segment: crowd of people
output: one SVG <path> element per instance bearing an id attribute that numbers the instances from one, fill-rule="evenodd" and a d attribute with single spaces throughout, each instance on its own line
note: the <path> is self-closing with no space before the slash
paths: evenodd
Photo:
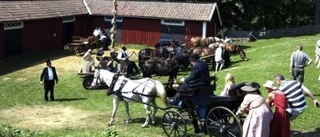
<path id="1" fill-rule="evenodd" d="M 312 60 L 306 53 L 302 51 L 302 45 L 298 44 L 295 50 L 290 57 L 290 68 L 291 80 L 286 80 L 282 74 L 275 75 L 274 80 L 267 80 L 263 85 L 267 93 L 267 97 L 264 97 L 260 89 L 260 84 L 253 82 L 246 83 L 241 88 L 246 94 L 236 114 L 239 117 L 247 113 L 246 118 L 243 124 L 243 137 L 249 137 L 253 136 L 264 137 L 290 137 L 290 121 L 294 120 L 307 109 L 306 99 L 304 93 L 311 97 L 315 106 L 319 107 L 320 103 L 315 96 L 304 84 L 304 68 L 311 64 Z M 199 60 L 197 55 L 191 54 L 190 60 L 192 67 L 189 77 L 184 80 L 184 84 L 180 88 L 179 92 L 170 102 L 175 105 L 179 105 L 179 94 L 183 94 L 183 92 L 189 91 L 201 87 L 207 86 L 211 83 L 203 79 L 210 77 L 207 64 Z M 231 88 L 232 86 L 236 85 L 234 77 L 231 73 L 227 73 L 225 80 L 225 86 L 223 90 L 220 94 L 220 96 L 230 96 Z M 274 112 L 272 112 L 272 107 L 274 107 Z M 275 86 L 276 83 L 279 87 Z"/>
<path id="2" fill-rule="evenodd" d="M 236 114 L 238 116 L 246 114 L 246 118 L 243 124 L 243 137 L 249 137 L 253 136 L 260 137 L 290 137 L 290 121 L 295 119 L 307 109 L 307 102 L 304 93 L 311 97 L 315 106 L 319 107 L 320 104 L 313 93 L 304 84 L 305 67 L 311 64 L 312 60 L 309 55 L 302 51 L 303 47 L 299 44 L 296 49 L 291 55 L 290 60 L 290 68 L 291 80 L 286 80 L 282 74 L 275 75 L 274 80 L 267 80 L 263 85 L 267 93 L 267 97 L 264 97 L 260 89 L 260 84 L 253 82 L 249 82 L 242 86 L 241 90 L 247 92 Z M 179 94 L 201 87 L 210 86 L 210 72 L 207 63 L 200 60 L 198 54 L 191 54 L 190 59 L 189 59 L 192 66 L 190 75 L 182 81 L 184 81 L 179 90 L 180 91 L 170 102 L 173 104 L 178 104 L 179 100 Z M 54 101 L 54 86 L 55 82 L 58 83 L 58 78 L 55 68 L 51 66 L 51 60 L 46 60 L 47 66 L 43 70 L 40 77 L 40 83 L 44 85 L 44 97 L 45 101 L 49 101 L 48 94 L 50 92 L 50 100 Z M 135 62 L 129 59 L 133 53 L 128 53 L 126 47 L 122 46 L 117 56 L 118 62 L 118 72 L 122 72 L 126 69 L 125 73 L 127 77 L 134 73 L 141 73 Z M 225 85 L 219 96 L 229 96 L 231 91 L 232 86 L 236 85 L 234 76 L 230 73 L 227 73 L 225 80 Z M 83 57 L 85 63 L 83 72 L 90 72 L 94 63 L 91 54 L 91 49 L 89 49 Z M 103 42 L 107 37 L 100 27 L 96 27 L 92 35 L 99 37 Z M 316 45 L 316 60 L 315 60 L 318 69 L 320 65 L 320 39 Z M 215 60 L 217 64 L 214 72 L 221 70 L 223 61 L 221 56 L 217 56 Z M 215 55 L 221 55 L 223 47 L 218 45 Z M 272 112 L 272 107 L 274 107 L 274 112 Z M 275 86 L 276 83 L 279 87 Z M 198 132 L 198 129 L 194 129 Z"/>

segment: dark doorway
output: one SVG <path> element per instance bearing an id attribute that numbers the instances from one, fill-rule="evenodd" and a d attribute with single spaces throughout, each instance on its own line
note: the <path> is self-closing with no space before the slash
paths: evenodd
<path id="1" fill-rule="evenodd" d="M 10 56 L 21 55 L 22 53 L 22 29 L 14 29 L 10 30 L 6 30 L 5 33 L 5 56 Z"/>
<path id="2" fill-rule="evenodd" d="M 70 22 L 66 23 L 63 23 L 63 45 L 68 44 L 66 43 L 71 43 L 72 41 L 72 36 L 74 36 L 74 22 Z"/>

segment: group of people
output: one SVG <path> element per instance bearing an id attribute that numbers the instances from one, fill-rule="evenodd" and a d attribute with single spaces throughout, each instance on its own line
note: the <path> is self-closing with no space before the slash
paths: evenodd
<path id="1" fill-rule="evenodd" d="M 243 134 L 242 136 L 246 137 L 250 136 L 269 137 L 290 137 L 290 120 L 296 119 L 298 115 L 302 114 L 306 110 L 307 106 L 305 97 L 304 92 L 308 94 L 313 100 L 315 106 L 319 106 L 319 102 L 311 91 L 298 81 L 294 80 L 285 80 L 284 76 L 278 73 L 275 77 L 274 81 L 268 80 L 263 85 L 268 93 L 268 95 L 265 99 L 262 95 L 260 89 L 260 85 L 257 83 L 246 83 L 240 90 L 247 92 L 240 107 L 236 113 L 236 115 L 240 116 L 246 113 L 248 114 L 244 122 L 243 127 Z M 275 107 L 274 112 L 271 111 L 271 107 Z M 279 85 L 279 87 L 275 87 L 275 83 Z"/>
<path id="2" fill-rule="evenodd" d="M 319 107 L 320 103 L 309 89 L 303 85 L 304 79 L 304 69 L 307 65 L 311 64 L 312 60 L 307 54 L 302 51 L 302 45 L 298 44 L 295 52 L 293 52 L 290 58 L 290 68 L 291 80 L 285 80 L 284 76 L 278 73 L 273 80 L 275 81 L 269 80 L 263 85 L 268 93 L 266 99 L 261 95 L 260 86 L 258 83 L 247 83 L 240 89 L 246 92 L 246 96 L 241 104 L 239 109 L 236 114 L 240 116 L 246 113 L 248 114 L 243 125 L 243 136 L 278 137 L 290 137 L 290 120 L 294 120 L 297 116 L 301 114 L 305 111 L 307 107 L 306 100 L 304 94 L 305 93 L 311 97 L 315 106 Z M 234 78 L 231 73 L 227 73 L 225 80 L 226 80 L 225 87 L 220 95 L 223 96 L 229 96 L 229 93 L 232 86 L 235 85 Z M 270 107 L 275 107 L 274 112 L 271 111 Z M 273 86 L 278 83 L 279 87 Z"/>
<path id="3" fill-rule="evenodd" d="M 309 89 L 303 85 L 304 79 L 304 68 L 312 62 L 312 60 L 307 54 L 302 51 L 302 46 L 298 44 L 296 51 L 291 54 L 290 61 L 290 66 L 291 80 L 286 80 L 283 75 L 279 74 L 275 75 L 274 80 L 268 80 L 263 85 L 268 93 L 266 98 L 262 96 L 259 84 L 254 82 L 245 84 L 240 90 L 247 92 L 245 96 L 236 115 L 240 116 L 246 113 L 249 115 L 247 115 L 243 125 L 243 137 L 252 136 L 267 137 L 271 136 L 282 137 L 290 137 L 290 120 L 294 120 L 297 116 L 301 114 L 306 110 L 307 106 L 304 92 L 308 94 L 313 99 L 314 105 L 319 107 L 320 103 Z M 179 101 L 179 94 L 202 87 L 209 86 L 210 84 L 210 78 L 209 69 L 206 62 L 199 60 L 200 57 L 196 54 L 192 54 L 189 59 L 192 67 L 189 77 L 184 79 L 184 84 L 180 87 L 179 92 L 170 102 L 176 105 Z M 58 77 L 54 66 L 53 68 L 50 60 L 46 60 L 47 67 L 44 68 L 40 77 L 40 83 L 44 85 L 44 97 L 45 101 L 49 101 L 48 94 L 50 92 L 50 100 L 54 101 L 54 88 L 55 82 L 58 83 Z M 117 59 L 121 61 L 124 61 L 127 66 L 127 73 L 130 74 L 134 71 L 139 74 L 140 72 L 135 62 L 128 60 L 133 53 L 129 54 L 126 47 L 122 45 L 121 50 L 118 54 Z M 226 84 L 220 95 L 223 96 L 229 96 L 231 87 L 235 84 L 234 76 L 229 72 L 225 78 Z M 270 107 L 275 107 L 274 112 L 271 111 Z M 276 88 L 275 83 L 280 86 Z M 88 54 L 92 51 L 88 50 Z M 88 58 L 85 55 L 84 58 Z M 199 132 L 196 128 L 196 132 Z"/>
<path id="4" fill-rule="evenodd" d="M 108 50 L 108 47 L 111 41 L 109 37 L 106 33 L 106 32 L 101 29 L 101 27 L 98 27 L 96 26 L 93 32 L 93 36 L 97 37 L 98 38 L 99 38 L 100 43 L 101 43 L 104 50 Z"/>
<path id="5" fill-rule="evenodd" d="M 275 75 L 274 80 L 268 80 L 263 85 L 268 94 L 266 98 L 262 96 L 260 89 L 260 84 L 253 82 L 246 83 L 241 88 L 242 91 L 247 92 L 245 96 L 236 115 L 240 116 L 246 113 L 249 115 L 247 115 L 243 125 L 243 136 L 246 137 L 250 136 L 269 137 L 269 136 L 276 137 L 290 137 L 290 120 L 294 120 L 299 115 L 305 111 L 307 107 L 306 101 L 304 93 L 307 93 L 313 100 L 315 106 L 319 107 L 320 103 L 309 89 L 303 85 L 304 79 L 304 68 L 312 62 L 311 58 L 307 54 L 302 51 L 302 46 L 298 44 L 296 51 L 291 54 L 290 61 L 290 68 L 291 80 L 286 80 L 283 75 L 279 74 Z M 208 65 L 204 62 L 199 60 L 199 56 L 192 53 L 190 60 L 192 67 L 189 77 L 184 79 L 184 84 L 180 87 L 179 92 L 173 99 L 169 100 L 173 105 L 179 105 L 179 94 L 202 87 L 210 85 L 209 72 Z M 230 90 L 235 84 L 234 76 L 231 73 L 227 73 L 225 80 L 225 86 L 223 90 L 220 94 L 220 96 L 229 96 L 232 91 Z M 274 112 L 271 111 L 271 107 L 275 107 Z M 276 88 L 275 83 L 280 86 Z"/>

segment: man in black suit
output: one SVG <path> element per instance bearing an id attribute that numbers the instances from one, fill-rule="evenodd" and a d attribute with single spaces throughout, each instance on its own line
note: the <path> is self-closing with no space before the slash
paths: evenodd
<path id="1" fill-rule="evenodd" d="M 50 100 L 53 101 L 54 101 L 54 90 L 55 80 L 57 85 L 58 81 L 58 78 L 55 67 L 52 67 L 51 62 L 50 60 L 46 60 L 47 67 L 44 68 L 41 74 L 40 79 L 40 83 L 43 84 L 44 84 L 44 97 L 45 101 L 48 101 L 48 94 L 50 91 Z"/>
<path id="2" fill-rule="evenodd" d="M 179 93 L 176 94 L 172 100 L 169 100 L 169 102 L 180 107 L 183 105 L 177 102 L 181 102 L 182 104 L 182 101 L 179 101 L 179 94 L 187 94 L 191 92 L 195 92 L 192 94 L 198 94 L 196 93 L 198 89 L 206 86 L 210 86 L 210 78 L 209 69 L 207 63 L 199 60 L 199 56 L 196 54 L 191 54 L 189 59 L 191 64 L 192 64 L 192 67 L 190 75 L 183 81 L 185 82 L 180 88 Z M 189 111 L 190 115 L 192 115 L 192 122 L 194 126 L 195 133 L 200 133 L 201 131 L 199 128 L 196 117 L 196 114 L 193 112 L 195 111 Z M 190 103 L 187 103 L 185 104 L 187 108 L 193 108 Z"/>
<path id="3" fill-rule="evenodd" d="M 192 54 L 189 59 L 191 64 L 192 64 L 192 69 L 190 74 L 189 77 L 184 80 L 185 83 L 181 85 L 180 92 L 190 91 L 206 86 L 210 85 L 210 80 L 209 69 L 207 63 L 199 60 L 199 56 L 196 54 Z"/>

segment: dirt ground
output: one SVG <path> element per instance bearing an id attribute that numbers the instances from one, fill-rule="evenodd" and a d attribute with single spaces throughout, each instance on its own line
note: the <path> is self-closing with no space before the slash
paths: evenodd
<path id="1" fill-rule="evenodd" d="M 9 119 L 14 120 L 11 126 L 19 128 L 27 129 L 32 130 L 48 130 L 57 129 L 81 127 L 93 127 L 102 126 L 106 124 L 98 121 L 93 118 L 98 113 L 96 112 L 80 110 L 73 107 L 59 106 L 55 106 L 39 105 L 37 106 L 24 106 L 16 107 L 0 111 L 0 116 Z"/>
<path id="2" fill-rule="evenodd" d="M 87 111 L 81 110 L 71 106 L 60 106 L 54 105 L 54 106 L 43 104 L 45 105 L 29 106 L 19 106 L 4 110 L 0 110 L 0 117 L 12 120 L 14 121 L 10 124 L 15 127 L 20 128 L 34 130 L 47 130 L 69 128 L 77 128 L 82 127 L 80 128 L 93 127 L 102 127 L 106 125 L 102 121 L 98 121 L 96 117 L 104 114 L 98 114 L 101 112 Z M 82 62 L 82 58 L 76 55 L 68 56 L 60 59 L 52 60 L 52 65 L 56 67 L 58 72 L 65 73 L 71 72 L 73 73 L 79 71 Z M 32 72 L 37 71 L 41 68 L 45 67 L 45 62 L 36 66 L 23 69 L 18 71 L 28 72 Z M 110 56 L 110 51 L 105 51 L 104 56 Z M 132 53 L 132 50 L 127 51 Z M 97 58 L 94 55 L 93 58 Z M 98 63 L 96 60 L 96 66 Z M 135 51 L 136 53 L 139 51 Z M 73 65 L 78 64 L 80 65 Z M 94 124 L 95 125 L 89 125 Z"/>
<path id="3" fill-rule="evenodd" d="M 88 111 L 81 110 L 71 106 L 55 106 L 49 105 L 43 104 L 45 105 L 29 106 L 20 106 L 9 108 L 11 109 L 0 110 L 0 117 L 7 118 L 5 119 L 10 119 L 10 125 L 19 128 L 27 129 L 32 130 L 47 130 L 67 128 L 92 127 L 97 127 L 101 126 L 102 127 L 106 125 L 101 121 L 97 121 L 97 116 L 98 112 Z M 75 56 L 77 55 L 68 56 L 60 59 L 52 60 L 52 65 L 56 67 L 58 72 L 61 73 L 77 72 L 80 68 L 82 60 L 81 57 Z M 42 68 L 46 66 L 44 62 L 35 66 L 19 70 L 19 72 L 28 73 L 38 71 Z M 105 56 L 110 54 L 105 52 Z M 4 80 L 10 79 L 12 78 L 4 78 Z M 94 126 L 89 124 L 94 123 Z M 73 65 L 78 64 L 80 65 Z"/>

